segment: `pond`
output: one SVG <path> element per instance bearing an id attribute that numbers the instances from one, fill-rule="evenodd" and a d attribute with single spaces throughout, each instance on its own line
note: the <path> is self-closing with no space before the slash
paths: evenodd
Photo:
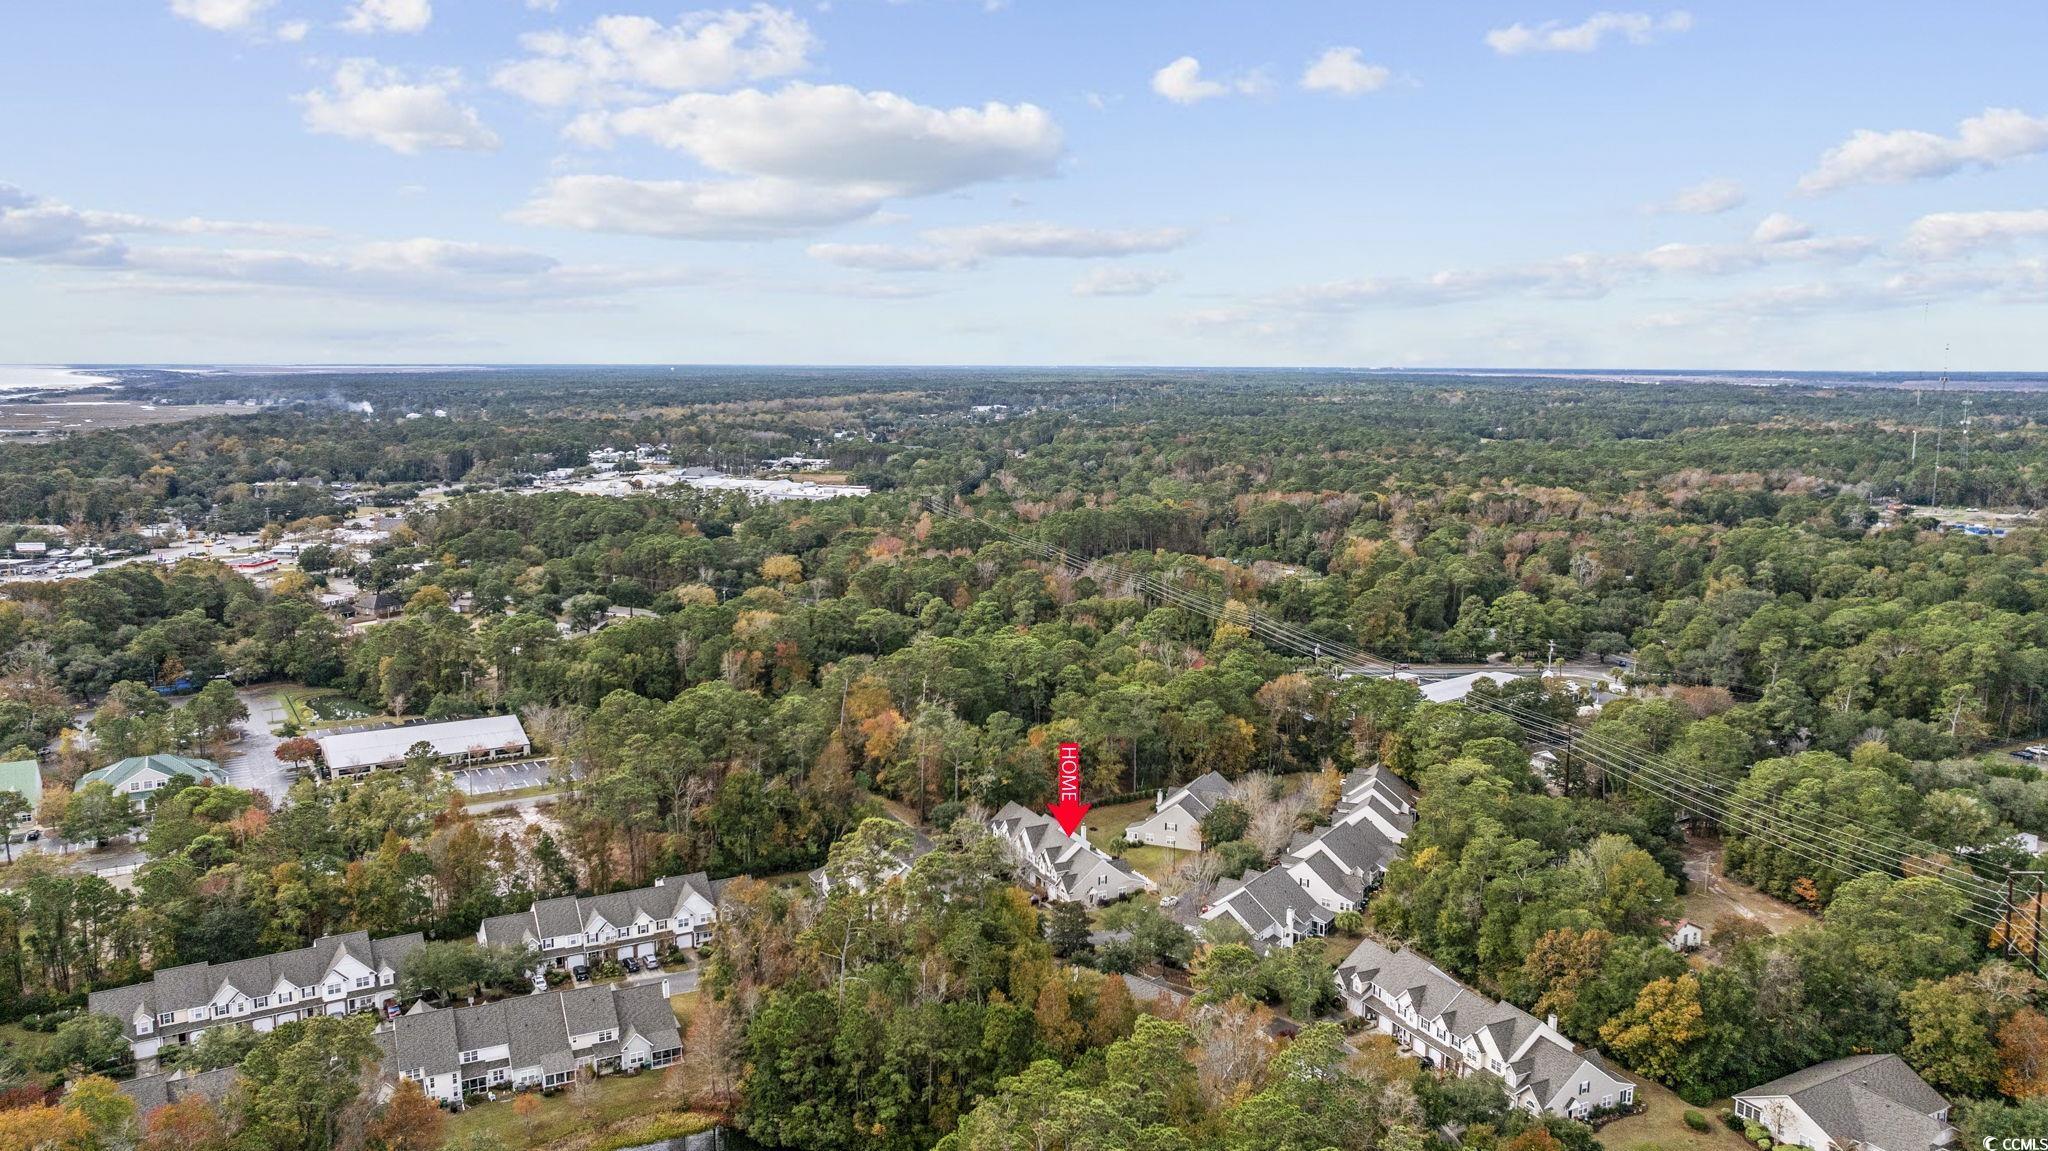
<path id="1" fill-rule="evenodd" d="M 304 700 L 304 707 L 321 721 L 330 722 L 341 720 L 365 718 L 377 714 L 375 710 L 357 701 L 341 695 L 313 696 Z"/>

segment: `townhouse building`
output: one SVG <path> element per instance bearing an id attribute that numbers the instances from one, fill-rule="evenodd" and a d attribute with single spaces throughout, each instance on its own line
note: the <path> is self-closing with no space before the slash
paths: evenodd
<path id="1" fill-rule="evenodd" d="M 1129 842 L 1198 852 L 1203 846 L 1200 824 L 1218 803 L 1229 796 L 1232 784 L 1219 773 L 1210 772 L 1170 792 L 1160 790 L 1155 799 L 1155 812 L 1145 819 L 1127 826 L 1122 835 Z"/>
<path id="2" fill-rule="evenodd" d="M 524 948 L 534 953 L 540 965 L 566 969 L 594 965 L 605 957 L 646 960 L 672 948 L 693 948 L 709 942 L 716 923 L 719 893 L 726 881 L 711 881 L 704 871 L 688 875 L 658 878 L 648 887 L 591 897 L 568 896 L 536 901 L 527 911 L 488 918 L 479 927 L 477 938 L 481 944 Z"/>
<path id="3" fill-rule="evenodd" d="M 87 1009 L 118 1020 L 138 1064 L 149 1063 L 166 1047 L 188 1045 L 213 1026 L 242 1025 L 263 1033 L 290 1019 L 373 1011 L 388 1015 L 396 1010 L 398 974 L 406 956 L 424 943 L 419 932 L 375 940 L 362 932 L 322 938 L 305 948 L 221 964 L 195 963 L 159 971 L 148 981 L 90 993 Z"/>
<path id="4" fill-rule="evenodd" d="M 1107 904 L 1132 893 L 1156 889 L 1153 881 L 1088 842 L 1086 825 L 1077 828 L 1077 834 L 1069 837 L 1051 817 L 1010 802 L 994 815 L 989 824 L 1018 862 L 1021 871 L 1053 901 Z"/>
<path id="5" fill-rule="evenodd" d="M 1377 766 L 1353 772 L 1345 781 L 1329 826 L 1296 838 L 1281 861 L 1270 869 L 1250 871 L 1216 895 L 1200 914 L 1205 921 L 1228 916 L 1240 924 L 1258 946 L 1291 946 L 1302 938 L 1326 935 L 1337 914 L 1363 908 L 1370 893 L 1377 888 L 1413 826 L 1415 793 L 1388 769 Z"/>
<path id="6" fill-rule="evenodd" d="M 1547 1112 L 1583 1120 L 1599 1109 L 1629 1107 L 1635 1099 L 1635 1086 L 1592 1051 L 1581 1051 L 1557 1030 L 1555 1016 L 1541 1020 L 1509 1003 L 1494 1001 L 1468 988 L 1413 950 L 1396 950 L 1369 938 L 1352 951 L 1335 973 L 1340 993 L 1350 1013 L 1372 1021 L 1379 1032 L 1392 1036 L 1405 1051 L 1442 1072 L 1463 1075 L 1485 1072 L 1500 1078 L 1512 1106 L 1536 1114 Z"/>
<path id="7" fill-rule="evenodd" d="M 547 1090 L 568 1086 L 585 1069 L 596 1075 L 668 1066 L 681 1056 L 682 1039 L 665 980 L 626 987 L 598 985 L 517 997 L 484 1004 L 444 1009 L 417 1009 L 401 1016 L 376 1037 L 385 1051 L 381 1061 L 386 1072 L 419 1083 L 426 1095 L 451 1106 L 460 1106 L 466 1097 L 493 1090 Z"/>

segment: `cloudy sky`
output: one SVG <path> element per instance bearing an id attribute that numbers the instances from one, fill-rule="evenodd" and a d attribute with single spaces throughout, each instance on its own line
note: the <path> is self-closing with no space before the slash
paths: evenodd
<path id="1" fill-rule="evenodd" d="M 1948 363 L 1959 369 L 2048 369 L 2048 4 L 1747 2 L 1609 8 L 1552 0 L 1439 4 L 1313 0 L 862 0 L 694 8 L 671 0 L 68 0 L 8 6 L 0 39 L 0 360 L 1271 364 L 1918 369 Z"/>

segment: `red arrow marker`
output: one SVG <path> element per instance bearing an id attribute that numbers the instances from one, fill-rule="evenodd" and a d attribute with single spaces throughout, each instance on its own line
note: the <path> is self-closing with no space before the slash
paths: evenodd
<path id="1" fill-rule="evenodd" d="M 1078 743 L 1066 742 L 1058 746 L 1058 801 L 1048 805 L 1047 813 L 1057 821 L 1066 834 L 1072 836 L 1092 805 L 1080 802 L 1080 749 Z"/>

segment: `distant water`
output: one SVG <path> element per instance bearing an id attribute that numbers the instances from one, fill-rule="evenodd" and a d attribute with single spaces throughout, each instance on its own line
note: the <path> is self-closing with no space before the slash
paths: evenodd
<path id="1" fill-rule="evenodd" d="M 113 377 L 94 375 L 61 366 L 25 365 L 0 365 L 0 395 L 22 393 L 78 389 L 117 382 Z"/>

